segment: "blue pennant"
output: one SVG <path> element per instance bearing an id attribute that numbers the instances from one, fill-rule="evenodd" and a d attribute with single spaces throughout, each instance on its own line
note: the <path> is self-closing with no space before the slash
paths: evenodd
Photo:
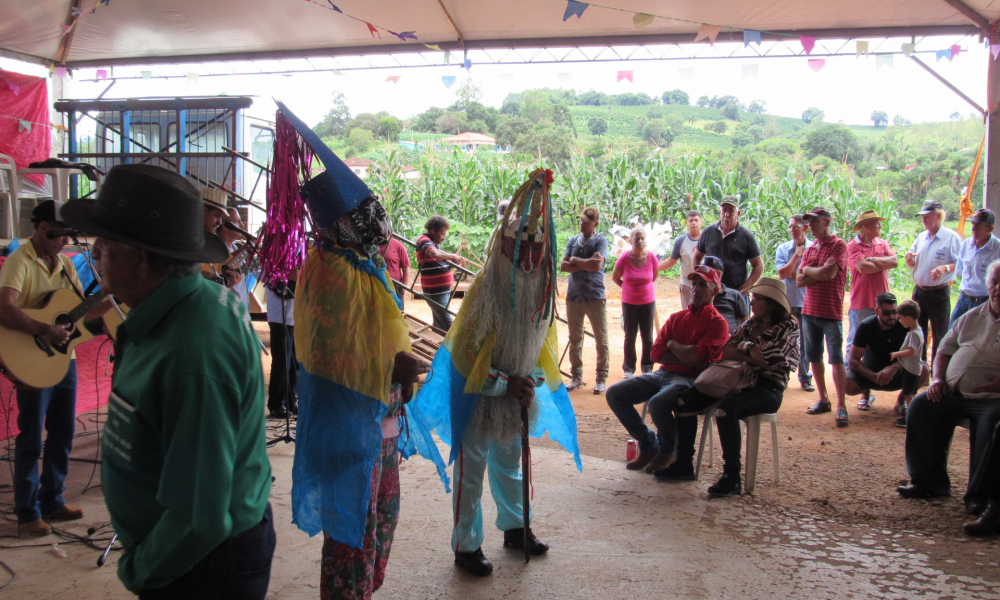
<path id="1" fill-rule="evenodd" d="M 567 21 L 572 16 L 582 17 L 582 15 L 589 6 L 589 4 L 573 0 L 567 0 L 568 2 L 562 21 Z"/>

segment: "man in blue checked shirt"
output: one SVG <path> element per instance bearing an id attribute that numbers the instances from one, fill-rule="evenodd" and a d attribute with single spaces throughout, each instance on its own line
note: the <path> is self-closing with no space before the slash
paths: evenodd
<path id="1" fill-rule="evenodd" d="M 1000 258 L 1000 240 L 993 233 L 995 225 L 995 215 L 990 209 L 982 208 L 975 212 L 970 219 L 972 226 L 972 236 L 966 239 L 962 244 L 956 267 L 957 274 L 961 276 L 960 295 L 950 319 L 949 328 L 960 317 L 971 309 L 984 303 L 989 299 L 986 285 L 987 267 L 991 262 Z"/>

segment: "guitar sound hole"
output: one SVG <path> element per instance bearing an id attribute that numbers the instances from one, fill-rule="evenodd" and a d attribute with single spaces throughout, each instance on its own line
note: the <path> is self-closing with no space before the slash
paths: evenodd
<path id="1" fill-rule="evenodd" d="M 71 335 L 65 344 L 56 345 L 52 345 L 53 349 L 62 354 L 67 354 L 69 346 L 75 339 L 80 337 L 81 333 L 67 313 L 59 314 L 54 321 L 54 325 L 65 327 Z"/>

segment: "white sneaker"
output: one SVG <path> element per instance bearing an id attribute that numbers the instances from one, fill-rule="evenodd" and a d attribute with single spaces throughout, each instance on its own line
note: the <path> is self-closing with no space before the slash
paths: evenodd
<path id="1" fill-rule="evenodd" d="M 631 378 L 634 374 L 634 372 L 630 371 L 625 371 L 622 378 L 623 380 Z"/>
<path id="2" fill-rule="evenodd" d="M 586 383 L 580 379 L 574 378 L 569 385 L 566 386 L 567 391 L 573 391 L 582 387 L 586 385 Z"/>
<path id="3" fill-rule="evenodd" d="M 601 381 L 596 383 L 593 391 L 595 395 L 603 394 L 606 390 L 606 386 L 605 382 Z"/>

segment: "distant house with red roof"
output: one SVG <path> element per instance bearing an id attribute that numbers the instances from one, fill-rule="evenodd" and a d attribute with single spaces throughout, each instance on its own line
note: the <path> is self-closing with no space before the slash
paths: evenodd
<path id="1" fill-rule="evenodd" d="M 466 132 L 461 134 L 442 139 L 442 143 L 459 146 L 468 151 L 473 151 L 482 147 L 492 149 L 496 149 L 496 142 L 495 138 L 484 134 L 472 132 Z"/>
<path id="2" fill-rule="evenodd" d="M 345 164 L 357 175 L 362 179 L 367 179 L 370 167 L 373 161 L 358 157 L 354 157 L 344 160 Z"/>

